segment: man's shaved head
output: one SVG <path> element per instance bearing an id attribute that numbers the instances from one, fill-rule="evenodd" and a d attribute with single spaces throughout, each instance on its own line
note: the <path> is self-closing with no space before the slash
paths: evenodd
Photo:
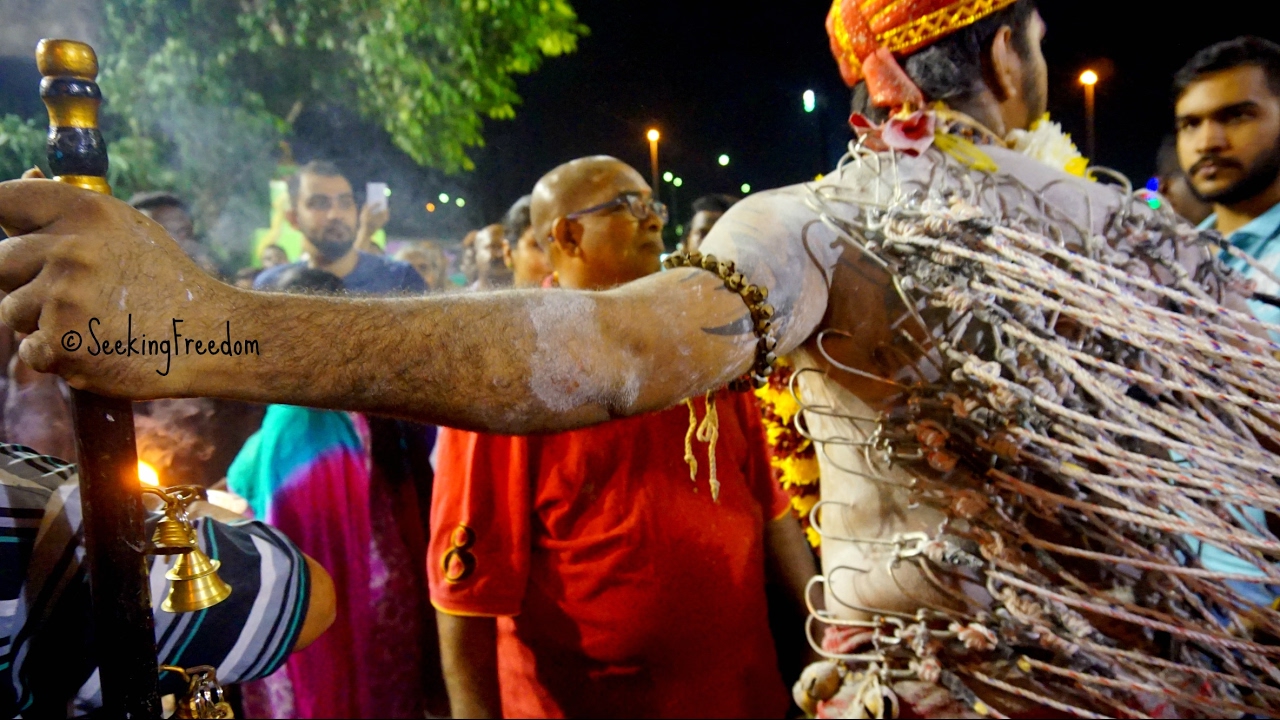
<path id="1" fill-rule="evenodd" d="M 608 156 L 591 156 L 577 159 L 556 167 L 540 179 L 532 193 L 532 228 L 538 241 L 548 248 L 549 256 L 562 284 L 567 287 L 600 288 L 625 282 L 656 271 L 662 248 L 661 233 L 664 221 L 651 212 L 642 220 L 624 202 L 571 220 L 569 215 L 604 204 L 629 194 L 648 204 L 652 193 L 640 173 L 622 161 Z"/>
<path id="2" fill-rule="evenodd" d="M 626 191 L 648 191 L 649 187 L 640 174 L 626 163 L 610 156 L 599 155 L 575 159 L 553 169 L 539 180 L 532 193 L 532 225 L 540 242 L 545 242 L 555 219 L 610 200 Z"/>

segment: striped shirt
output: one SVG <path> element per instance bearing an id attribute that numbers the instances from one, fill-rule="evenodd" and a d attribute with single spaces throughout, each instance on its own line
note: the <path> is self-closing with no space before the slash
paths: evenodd
<path id="1" fill-rule="evenodd" d="M 77 467 L 17 445 L 0 444 L 0 716 L 58 717 L 81 715 L 101 708 L 101 695 L 92 641 L 90 598 L 85 566 Z M 202 518 L 194 520 L 201 549 L 222 564 L 218 574 L 234 588 L 230 597 L 218 605 L 194 613 L 172 614 L 159 609 L 169 586 L 164 576 L 173 558 L 150 558 L 150 581 L 159 663 L 181 666 L 213 665 L 221 682 L 234 683 L 268 676 L 283 664 L 299 636 L 309 599 L 309 575 L 303 555 L 286 537 L 267 525 L 249 520 L 229 524 Z M 160 694 L 183 693 L 186 685 L 172 673 L 160 673 Z M 150 534 L 160 516 L 150 512 L 146 526 Z"/>

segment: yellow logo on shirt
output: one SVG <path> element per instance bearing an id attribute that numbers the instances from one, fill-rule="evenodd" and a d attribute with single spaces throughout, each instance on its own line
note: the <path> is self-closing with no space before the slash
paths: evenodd
<path id="1" fill-rule="evenodd" d="M 443 555 L 441 561 L 441 569 L 445 581 L 450 584 L 459 583 L 471 575 L 476 569 L 477 559 L 469 550 L 474 546 L 476 539 L 474 531 L 464 524 L 459 524 L 451 534 L 451 547 Z"/>

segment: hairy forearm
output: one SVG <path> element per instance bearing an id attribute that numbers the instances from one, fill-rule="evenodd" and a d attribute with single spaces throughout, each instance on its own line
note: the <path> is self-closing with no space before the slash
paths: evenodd
<path id="1" fill-rule="evenodd" d="M 28 180 L 0 184 L 0 223 L 12 237 L 0 243 L 0 291 L 11 293 L 0 302 L 0 322 L 29 335 L 21 345 L 22 358 L 38 371 L 60 374 L 75 388 L 131 399 L 204 396 L 382 413 L 464 428 L 509 434 L 560 430 L 662 408 L 726 383 L 750 367 L 758 347 L 747 305 L 713 273 L 687 268 L 660 273 L 606 292 L 529 291 L 392 300 L 351 300 L 257 293 L 233 288 L 202 273 L 159 226 L 119 201 L 53 182 Z M 750 283 L 768 289 L 778 355 L 800 346 L 822 318 L 838 242 L 806 205 L 803 188 L 754 195 L 729 210 L 704 243 L 705 251 L 734 262 Z M 221 350 L 231 345 L 236 352 L 210 352 L 210 340 Z"/>
<path id="2" fill-rule="evenodd" d="M 722 385 L 749 369 L 758 345 L 746 304 L 712 272 L 683 268 L 654 275 L 606 292 L 536 290 L 396 300 L 344 301 L 238 292 L 233 308 L 263 336 L 263 354 L 246 383 L 240 367 L 204 374 L 197 394 L 384 413 L 461 428 L 512 434 L 568 429 L 663 408 Z M 779 355 L 798 346 L 819 322 L 826 306 L 828 276 L 841 245 L 803 204 L 803 190 L 789 189 L 740 203 L 715 227 L 704 246 L 723 260 L 734 260 L 750 282 L 769 289 Z"/>
<path id="3" fill-rule="evenodd" d="M 234 291 L 221 301 L 238 339 L 257 339 L 259 356 L 204 357 L 191 364 L 181 394 L 376 412 L 458 427 L 507 433 L 566 429 L 660 408 L 722 383 L 742 372 L 752 357 L 754 338 L 707 335 L 702 325 L 715 326 L 746 311 L 740 300 L 716 289 L 716 277 L 689 270 L 643 281 L 659 287 L 597 293 L 538 290 L 391 300 L 345 300 Z"/>

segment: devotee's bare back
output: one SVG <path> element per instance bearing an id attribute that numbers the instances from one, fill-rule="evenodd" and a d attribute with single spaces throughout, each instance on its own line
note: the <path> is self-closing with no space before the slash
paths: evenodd
<path id="1" fill-rule="evenodd" d="M 816 446 L 822 477 L 818 523 L 823 533 L 823 567 L 828 585 L 827 609 L 838 616 L 858 618 L 886 611 L 911 614 L 927 606 L 953 607 L 962 601 L 957 592 L 985 603 L 985 590 L 954 576 L 940 585 L 921 576 L 916 564 L 895 561 L 901 555 L 921 551 L 921 532 L 936 538 L 947 517 L 937 507 L 909 502 L 910 475 L 886 461 L 876 435 L 879 414 L 891 410 L 902 386 L 919 380 L 913 367 L 929 368 L 928 361 L 917 363 L 930 343 L 888 271 L 820 220 L 821 209 L 847 220 L 861 209 L 854 206 L 888 203 L 895 190 L 923 193 L 927 187 L 961 192 L 991 214 L 1027 213 L 1044 218 L 1047 211 L 1063 242 L 1078 247 L 1085 231 L 1097 235 L 1120 203 L 1120 194 L 1113 188 L 1070 177 L 1011 152 L 985 149 L 1000 166 L 1000 176 L 977 172 L 965 173 L 972 183 L 939 180 L 946 162 L 936 150 L 920 159 L 905 158 L 892 168 L 884 157 L 880 173 L 865 163 L 808 186 L 787 188 L 752 198 L 747 208 L 757 216 L 774 212 L 773 222 L 756 222 L 755 232 L 790 232 L 789 242 L 803 248 L 808 261 L 818 266 L 830 287 L 821 318 L 790 358 L 796 368 L 795 393 L 805 411 L 799 421 Z M 736 223 L 750 223 L 752 215 L 731 211 L 708 239 L 704 252 L 731 254 L 743 247 L 727 248 Z M 798 302 L 784 291 L 780 304 L 817 301 L 814 292 L 803 292 Z M 794 318 L 812 317 L 812 307 L 784 307 Z M 929 307 L 916 308 L 924 323 L 937 331 Z M 773 263 L 777 282 L 787 282 L 786 270 Z M 841 202 L 818 202 L 824 196 Z"/>

